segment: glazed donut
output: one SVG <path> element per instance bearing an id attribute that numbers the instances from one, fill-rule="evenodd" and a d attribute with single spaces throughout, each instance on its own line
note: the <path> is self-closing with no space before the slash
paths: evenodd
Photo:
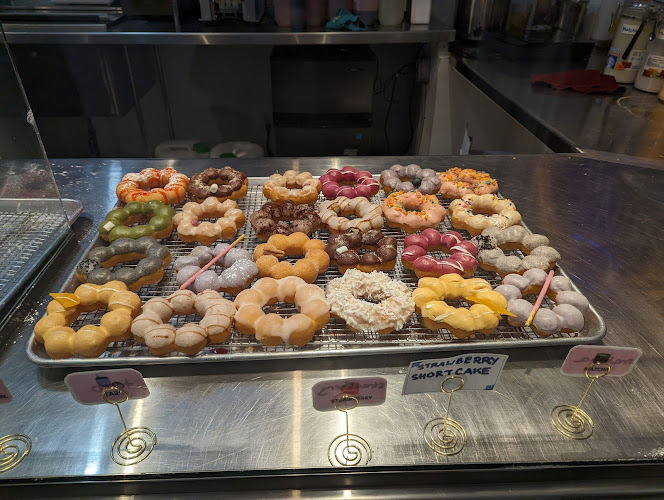
<path id="1" fill-rule="evenodd" d="M 321 190 L 321 183 L 318 179 L 314 179 L 309 172 L 303 172 L 299 173 L 294 170 L 288 170 L 283 175 L 276 173 L 270 176 L 263 186 L 263 193 L 265 197 L 275 202 L 281 202 L 290 200 L 298 204 L 314 205 Z"/>
<path id="2" fill-rule="evenodd" d="M 345 232 L 351 228 L 355 228 L 362 232 L 366 232 L 372 229 L 380 229 L 384 223 L 381 207 L 370 202 L 367 198 L 359 196 L 351 199 L 344 196 L 340 196 L 334 200 L 323 201 L 319 206 L 318 212 L 321 218 L 322 222 L 326 225 L 330 232 Z M 357 218 L 351 219 L 345 217 L 353 214 Z"/>
<path id="3" fill-rule="evenodd" d="M 220 276 L 210 269 L 200 274 L 190 286 L 197 292 L 201 292 L 206 289 L 225 292 L 235 295 L 249 286 L 258 273 L 258 269 L 250 253 L 246 250 L 233 247 L 226 255 L 216 262 L 217 266 L 224 268 Z M 176 284 L 180 287 L 201 269 L 205 265 L 217 255 L 230 246 L 226 243 L 220 243 L 213 250 L 205 246 L 196 246 L 188 256 L 177 258 L 174 263 L 174 268 L 177 273 Z"/>
<path id="4" fill-rule="evenodd" d="M 473 243 L 464 240 L 460 234 L 453 231 L 442 233 L 433 229 L 425 229 L 420 235 L 415 234 L 407 236 L 404 241 L 404 250 L 401 257 L 403 266 L 407 269 L 414 271 L 418 278 L 429 277 L 438 277 L 444 274 L 458 274 L 468 278 L 473 275 L 478 264 L 476 257 L 477 249 Z M 451 255 L 447 258 L 439 259 L 426 253 L 429 251 L 442 251 Z"/>
<path id="5" fill-rule="evenodd" d="M 441 180 L 440 192 L 443 197 L 449 199 L 456 199 L 461 198 L 467 194 L 473 193 L 477 195 L 492 194 L 498 192 L 498 184 L 496 179 L 492 178 L 488 173 L 471 169 L 463 169 L 455 167 L 439 174 L 440 182 Z"/>
<path id="6" fill-rule="evenodd" d="M 359 171 L 352 167 L 347 166 L 340 170 L 334 169 L 330 169 L 319 179 L 322 185 L 322 193 L 329 201 L 341 196 L 349 198 L 362 197 L 369 198 L 378 192 L 380 184 L 368 171 Z"/>
<path id="7" fill-rule="evenodd" d="M 216 197 L 209 197 L 201 203 L 191 202 L 185 204 L 180 212 L 173 217 L 173 222 L 176 227 L 178 236 L 183 242 L 191 242 L 195 241 L 203 245 L 209 245 L 220 239 L 228 239 L 234 237 L 245 222 L 245 215 L 234 200 L 219 201 Z M 208 218 L 217 218 L 215 223 L 200 220 Z"/>
<path id="8" fill-rule="evenodd" d="M 137 342 L 147 345 L 153 355 L 162 356 L 176 351 L 191 356 L 201 351 L 208 343 L 213 344 L 224 342 L 230 334 L 235 312 L 234 303 L 223 298 L 217 291 L 205 290 L 197 295 L 188 290 L 179 290 L 167 297 L 156 297 L 149 300 L 142 306 L 142 313 L 131 323 L 131 331 Z M 178 328 L 168 323 L 173 315 L 189 315 L 195 313 L 202 317 L 201 323 L 187 323 Z"/>
<path id="9" fill-rule="evenodd" d="M 539 234 L 531 234 L 522 226 L 511 226 L 504 229 L 490 227 L 484 230 L 481 235 L 474 236 L 471 240 L 478 249 L 477 258 L 482 269 L 496 272 L 502 276 L 513 273 L 521 274 L 530 269 L 540 269 L 546 271 L 550 270 L 561 257 L 558 251 L 548 245 L 549 241 L 547 237 Z M 519 250 L 528 255 L 524 256 L 514 255 L 506 255 L 502 248 Z"/>
<path id="10" fill-rule="evenodd" d="M 521 224 L 521 215 L 516 210 L 514 203 L 510 200 L 489 194 L 481 195 L 469 194 L 460 199 L 453 200 L 449 207 L 451 222 L 456 229 L 464 229 L 474 236 L 479 234 L 485 229 L 492 226 L 503 228 Z"/>
<path id="11" fill-rule="evenodd" d="M 446 215 L 446 211 L 444 207 L 440 205 L 435 195 L 426 195 L 416 191 L 410 191 L 406 192 L 396 191 L 390 194 L 382 204 L 381 207 L 388 226 L 402 229 L 405 233 L 412 233 L 425 228 L 435 228 L 440 224 Z"/>
<path id="12" fill-rule="evenodd" d="M 167 238 L 171 235 L 173 227 L 172 219 L 175 214 L 175 209 L 157 200 L 153 200 L 146 203 L 140 202 L 131 202 L 126 204 L 124 208 L 117 209 L 110 211 L 98 229 L 101 238 L 107 241 L 113 241 L 119 238 L 127 238 L 136 239 L 146 236 L 150 236 L 157 239 Z M 145 218 L 149 218 L 147 224 L 131 226 Z"/>
<path id="13" fill-rule="evenodd" d="M 81 282 L 100 285 L 112 281 L 121 281 L 132 291 L 138 291 L 142 286 L 158 283 L 163 278 L 164 270 L 169 264 L 171 260 L 171 254 L 168 248 L 149 236 L 137 239 L 121 238 L 113 241 L 109 246 L 96 247 L 89 252 L 86 259 L 80 262 L 75 271 L 76 275 Z M 136 267 L 122 267 L 114 272 L 109 269 L 114 265 L 138 260 Z"/>
<path id="14" fill-rule="evenodd" d="M 392 270 L 395 266 L 397 254 L 397 238 L 386 236 L 379 230 L 371 230 L 365 233 L 361 233 L 357 230 L 352 229 L 344 234 L 336 233 L 329 236 L 327 242 L 326 250 L 331 260 L 338 268 L 342 274 L 352 267 L 366 273 L 374 271 L 383 271 Z M 376 250 L 362 252 L 360 251 L 370 249 Z"/>
<path id="15" fill-rule="evenodd" d="M 387 170 L 383 170 L 380 175 L 380 181 L 383 186 L 386 195 L 388 195 L 393 191 L 412 191 L 416 190 L 424 194 L 434 194 L 438 192 L 441 182 L 434 170 L 430 169 L 422 169 L 419 165 L 413 164 L 405 166 L 399 164 L 395 164 Z"/>
<path id="16" fill-rule="evenodd" d="M 259 277 L 270 277 L 280 279 L 289 276 L 297 276 L 309 283 L 313 283 L 319 274 L 328 269 L 330 260 L 328 255 L 325 251 L 325 244 L 321 240 L 311 239 L 304 233 L 294 233 L 288 236 L 276 234 L 270 237 L 266 243 L 257 246 L 254 252 L 254 259 L 259 271 Z M 279 260 L 285 257 L 297 257 L 304 256 L 293 264 Z"/>
<path id="17" fill-rule="evenodd" d="M 212 196 L 222 201 L 229 199 L 237 200 L 246 196 L 248 188 L 248 180 L 247 175 L 228 166 L 227 166 L 220 169 L 208 168 L 203 171 L 192 176 L 189 184 L 188 191 L 192 200 L 200 202 Z"/>
<path id="18" fill-rule="evenodd" d="M 494 332 L 507 305 L 506 299 L 499 293 L 491 290 L 491 285 L 485 280 L 478 278 L 465 279 L 457 274 L 446 274 L 436 278 L 423 278 L 419 280 L 418 287 L 413 293 L 413 299 L 426 327 L 432 330 L 445 328 L 458 338 L 466 338 L 475 333 L 489 334 Z M 469 309 L 461 308 L 456 308 L 447 304 L 445 300 L 467 299 L 469 297 L 476 299 L 478 303 L 473 304 Z"/>
<path id="19" fill-rule="evenodd" d="M 280 203 L 268 202 L 260 209 L 250 215 L 249 220 L 256 234 L 257 238 L 261 241 L 265 241 L 274 234 L 278 234 L 289 235 L 295 232 L 302 232 L 309 236 L 315 232 L 321 226 L 321 219 L 312 206 L 305 204 L 296 204 L 289 200 Z"/>
<path id="20" fill-rule="evenodd" d="M 134 173 L 126 174 L 116 188 L 116 194 L 119 200 L 126 203 L 134 201 L 143 202 L 147 202 L 153 200 L 159 200 L 166 204 L 177 204 L 182 203 L 185 199 L 189 180 L 187 176 L 179 173 L 172 168 L 168 168 L 161 170 L 149 168 L 143 170 L 139 173 Z"/>
<path id="21" fill-rule="evenodd" d="M 327 284 L 327 297 L 332 315 L 344 320 L 349 328 L 355 332 L 368 331 L 376 331 L 381 334 L 388 334 L 395 330 L 400 330 L 409 319 L 414 311 L 414 304 L 408 287 L 401 281 L 392 280 L 387 274 L 375 271 L 368 274 L 355 269 L 350 269 L 340 278 L 334 279 Z"/>
<path id="22" fill-rule="evenodd" d="M 258 341 L 265 345 L 271 346 L 284 343 L 301 347 L 311 341 L 315 332 L 328 324 L 329 320 L 329 306 L 326 300 L 324 291 L 316 285 L 308 284 L 303 280 L 295 276 L 289 276 L 282 279 L 264 278 L 258 280 L 251 289 L 242 291 L 235 299 L 235 306 L 237 310 L 235 318 L 237 328 L 243 335 L 255 335 Z M 287 318 L 283 318 L 277 314 L 265 314 L 263 307 L 278 302 L 293 303 L 299 312 Z"/>
<path id="23" fill-rule="evenodd" d="M 141 300 L 135 293 L 130 292 L 125 284 L 119 281 L 111 281 L 102 285 L 84 284 L 75 289 L 73 296 L 69 295 L 71 306 L 66 308 L 56 300 L 49 302 L 45 316 L 37 322 L 34 328 L 35 340 L 44 345 L 47 355 L 54 359 L 70 358 L 76 356 L 90 358 L 99 357 L 106 349 L 110 343 L 126 340 L 130 337 L 131 320 L 140 312 Z M 75 331 L 70 326 L 78 317 L 80 313 L 94 311 L 99 309 L 109 310 L 102 317 L 99 326 L 88 324 Z"/>

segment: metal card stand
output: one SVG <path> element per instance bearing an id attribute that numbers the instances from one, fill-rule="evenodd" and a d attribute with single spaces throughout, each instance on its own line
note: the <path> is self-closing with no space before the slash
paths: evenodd
<path id="1" fill-rule="evenodd" d="M 449 414 L 453 393 L 461 389 L 465 383 L 464 377 L 452 375 L 443 380 L 440 387 L 442 392 L 448 394 L 448 400 L 444 418 L 437 418 L 428 422 L 424 428 L 423 434 L 426 442 L 430 449 L 439 454 L 449 456 L 457 454 L 463 450 L 467 440 L 467 435 L 463 426 L 453 419 L 449 418 Z M 451 384 L 457 384 L 454 388 Z"/>
<path id="2" fill-rule="evenodd" d="M 143 461 L 149 456 L 157 442 L 156 434 L 150 429 L 146 427 L 134 427 L 128 429 L 119 405 L 129 399 L 127 392 L 116 386 L 111 386 L 106 388 L 102 392 L 102 397 L 106 402 L 115 406 L 119 414 L 124 430 L 114 441 L 111 447 L 111 457 L 115 463 L 124 466 L 134 465 Z"/>
<path id="3" fill-rule="evenodd" d="M 331 465 L 336 466 L 343 466 L 347 467 L 367 464 L 372 460 L 373 452 L 368 442 L 360 436 L 349 432 L 349 420 L 348 413 L 358 406 L 359 402 L 357 398 L 351 395 L 343 394 L 335 404 L 335 409 L 345 414 L 345 426 L 346 432 L 334 438 L 330 444 L 328 450 L 328 458 Z M 352 404 L 347 407 L 340 407 L 339 404 L 349 402 Z"/>
<path id="4" fill-rule="evenodd" d="M 20 464 L 28 455 L 32 448 L 32 441 L 27 435 L 21 434 L 13 434 L 0 437 L 0 473 L 5 472 L 14 468 Z"/>

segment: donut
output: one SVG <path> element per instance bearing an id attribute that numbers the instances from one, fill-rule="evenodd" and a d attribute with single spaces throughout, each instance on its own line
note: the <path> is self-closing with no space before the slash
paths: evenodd
<path id="1" fill-rule="evenodd" d="M 279 203 L 269 202 L 265 204 L 258 210 L 250 215 L 249 220 L 254 231 L 257 237 L 260 241 L 265 241 L 274 234 L 290 235 L 295 232 L 303 232 L 309 236 L 315 232 L 321 226 L 321 219 L 312 206 L 305 204 L 297 204 L 290 200 Z"/>
<path id="2" fill-rule="evenodd" d="M 126 204 L 124 208 L 115 209 L 108 213 L 98 229 L 101 238 L 107 241 L 113 241 L 119 238 L 127 238 L 136 239 L 146 236 L 150 236 L 157 239 L 163 239 L 171 235 L 173 227 L 172 219 L 175 214 L 175 209 L 158 200 L 152 200 L 148 202 L 131 202 Z M 146 224 L 132 225 L 145 219 L 149 219 Z"/>
<path id="3" fill-rule="evenodd" d="M 452 231 L 444 233 L 429 228 L 424 230 L 421 234 L 413 234 L 406 237 L 404 241 L 404 248 L 401 259 L 404 267 L 414 272 L 418 278 L 429 277 L 438 277 L 444 274 L 457 274 L 467 277 L 473 276 L 478 264 L 476 257 L 477 247 L 469 241 L 465 241 L 459 233 Z M 451 255 L 447 258 L 439 259 L 426 253 L 429 251 L 442 251 Z"/>
<path id="4" fill-rule="evenodd" d="M 248 180 L 247 175 L 228 166 L 227 166 L 220 169 L 208 168 L 203 171 L 192 176 L 189 184 L 188 191 L 191 199 L 200 202 L 212 196 L 222 201 L 229 199 L 237 200 L 246 196 L 248 188 Z"/>
<path id="5" fill-rule="evenodd" d="M 473 194 L 480 195 L 497 193 L 498 189 L 498 185 L 497 181 L 485 172 L 472 169 L 463 169 L 455 167 L 439 174 L 439 178 L 441 182 L 439 193 L 445 198 L 450 199 L 456 199 L 461 198 L 467 194 Z"/>
<path id="6" fill-rule="evenodd" d="M 163 278 L 164 270 L 169 264 L 171 260 L 171 254 L 168 248 L 149 236 L 146 236 L 138 239 L 122 238 L 115 240 L 108 246 L 102 246 L 92 249 L 84 260 L 79 263 L 75 272 L 80 282 L 100 285 L 112 281 L 121 281 L 132 291 L 138 291 L 142 286 L 158 283 Z M 128 267 L 124 266 L 112 272 L 109 268 L 117 264 L 138 261 L 135 267 Z"/>
<path id="7" fill-rule="evenodd" d="M 531 234 L 522 226 L 511 226 L 504 229 L 493 227 L 486 228 L 479 236 L 474 236 L 471 240 L 478 249 L 477 258 L 481 267 L 486 270 L 496 272 L 502 276 L 513 273 L 521 274 L 530 269 L 540 269 L 544 271 L 550 270 L 561 257 L 558 251 L 548 245 L 549 241 L 547 237 L 539 234 Z M 513 255 L 506 255 L 503 249 L 518 250 L 522 251 L 527 256 Z"/>
<path id="8" fill-rule="evenodd" d="M 388 169 L 381 172 L 380 177 L 380 182 L 383 186 L 386 195 L 388 195 L 393 191 L 412 191 L 416 190 L 423 194 L 434 194 L 438 192 L 441 182 L 434 170 L 430 169 L 422 169 L 419 165 L 413 164 L 405 166 L 399 164 L 395 164 Z"/>
<path id="9" fill-rule="evenodd" d="M 270 277 L 280 279 L 289 276 L 297 276 L 309 283 L 313 283 L 319 274 L 328 269 L 330 261 L 329 257 L 325 250 L 325 244 L 321 240 L 311 239 L 305 234 L 297 232 L 287 236 L 278 234 L 270 237 L 266 243 L 258 245 L 254 252 L 254 259 L 259 271 L 259 277 Z M 286 261 L 279 261 L 286 257 L 302 257 L 293 264 Z"/>
<path id="10" fill-rule="evenodd" d="M 567 333 L 579 332 L 584 327 L 584 314 L 589 308 L 589 303 L 585 296 L 571 289 L 571 283 L 569 279 L 563 276 L 556 276 L 552 280 L 549 288 L 546 293 L 557 304 L 551 309 L 539 308 L 535 314 L 531 324 L 532 328 L 539 336 L 547 337 L 559 331 Z M 503 283 L 494 290 L 504 296 L 507 301 L 507 310 L 516 315 L 507 317 L 508 323 L 513 326 L 524 326 L 532 311 L 533 305 L 522 297 L 532 294 L 539 294 L 547 277 L 547 272 L 543 270 L 534 268 L 527 271 L 522 275 L 516 274 L 509 274 L 503 279 Z"/>
<path id="11" fill-rule="evenodd" d="M 435 228 L 440 224 L 446 215 L 446 211 L 444 207 L 440 205 L 435 195 L 431 195 L 423 194 L 417 191 L 410 191 L 406 192 L 396 191 L 390 194 L 381 205 L 382 211 L 388 226 L 402 229 L 405 233 L 413 233 L 426 228 Z"/>
<path id="12" fill-rule="evenodd" d="M 381 207 L 370 202 L 367 198 L 359 196 L 351 199 L 344 196 L 340 196 L 334 200 L 328 200 L 320 203 L 318 210 L 322 222 L 326 225 L 330 232 L 345 232 L 349 229 L 353 228 L 357 229 L 361 232 L 366 232 L 372 229 L 380 229 L 384 223 Z M 354 216 L 357 218 L 351 219 L 345 218 L 348 216 Z"/>
<path id="13" fill-rule="evenodd" d="M 374 179 L 371 173 L 363 170 L 359 171 L 352 167 L 347 166 L 340 170 L 336 169 L 329 169 L 324 175 L 319 178 L 322 186 L 322 193 L 329 201 L 341 196 L 349 198 L 362 197 L 369 198 L 378 192 L 380 185 L 378 181 Z"/>
<path id="14" fill-rule="evenodd" d="M 357 230 L 351 229 L 345 234 L 336 233 L 329 236 L 325 250 L 328 254 L 332 263 L 336 265 L 342 274 L 351 268 L 357 269 L 363 272 L 382 271 L 392 270 L 396 264 L 397 250 L 397 239 L 383 234 L 380 230 L 371 230 L 365 233 L 361 233 Z M 371 249 L 376 251 L 367 251 Z"/>
<path id="15" fill-rule="evenodd" d="M 298 204 L 303 204 L 314 205 L 322 188 L 320 180 L 316 179 L 308 172 L 303 172 L 299 173 L 294 170 L 288 170 L 283 175 L 276 173 L 270 176 L 263 186 L 263 193 L 265 197 L 274 202 L 281 202 L 290 200 Z"/>
<path id="16" fill-rule="evenodd" d="M 521 224 L 521 216 L 512 201 L 490 194 L 481 195 L 469 194 L 460 199 L 453 200 L 449 207 L 451 223 L 454 228 L 467 230 L 473 236 L 480 234 L 485 229 L 492 226 L 503 228 Z"/>
<path id="17" fill-rule="evenodd" d="M 185 199 L 189 180 L 187 176 L 179 173 L 174 168 L 168 168 L 161 170 L 149 168 L 143 170 L 139 173 L 132 173 L 126 174 L 116 188 L 116 194 L 119 200 L 126 203 L 134 201 L 143 202 L 147 202 L 153 200 L 159 200 L 166 204 L 177 204 L 182 203 Z"/>
<path id="18" fill-rule="evenodd" d="M 327 297 L 332 315 L 345 321 L 348 327 L 354 332 L 371 331 L 376 331 L 380 334 L 388 334 L 395 330 L 400 330 L 409 319 L 414 311 L 414 303 L 407 286 L 401 281 L 393 280 L 385 273 L 374 271 L 366 273 L 356 269 L 348 269 L 341 278 L 334 279 L 327 284 Z"/>
<path id="19" fill-rule="evenodd" d="M 200 274 L 190 286 L 197 292 L 201 292 L 206 289 L 225 292 L 235 295 L 249 286 L 258 273 L 258 269 L 253 260 L 252 254 L 246 250 L 233 247 L 226 255 L 216 262 L 216 265 L 224 269 L 220 276 L 211 269 Z M 177 273 L 176 284 L 180 287 L 201 269 L 205 265 L 217 255 L 230 246 L 226 243 L 219 243 L 213 250 L 205 246 L 196 246 L 188 256 L 179 257 L 174 263 L 174 268 Z"/>
<path id="20" fill-rule="evenodd" d="M 77 356 L 89 358 L 99 357 L 106 349 L 110 343 L 126 340 L 130 337 L 131 320 L 139 313 L 141 301 L 138 295 L 129 291 L 124 283 L 119 281 L 110 281 L 101 285 L 87 284 L 80 285 L 72 295 L 68 294 L 68 307 L 63 306 L 57 299 L 47 304 L 46 315 L 35 324 L 34 331 L 35 340 L 44 345 L 47 355 L 55 360 Z M 108 311 L 102 316 L 99 326 L 88 324 L 75 331 L 70 326 L 81 313 L 99 310 L 104 308 Z"/>
<path id="21" fill-rule="evenodd" d="M 431 330 L 446 329 L 454 336 L 461 339 L 469 337 L 475 333 L 489 334 L 494 332 L 507 305 L 507 300 L 499 293 L 491 290 L 491 286 L 487 281 L 479 278 L 465 279 L 457 274 L 446 274 L 436 278 L 425 277 L 418 280 L 418 286 L 413 293 L 413 298 L 418 312 L 422 317 L 424 325 Z M 467 299 L 473 297 L 478 303 L 473 304 L 469 309 L 457 308 L 447 304 L 445 300 L 452 300 Z"/>
<path id="22" fill-rule="evenodd" d="M 149 300 L 142 306 L 142 313 L 131 323 L 131 331 L 136 341 L 147 346 L 153 355 L 162 356 L 175 351 L 191 356 L 201 351 L 206 345 L 224 342 L 230 336 L 235 310 L 233 302 L 223 298 L 217 291 L 205 290 L 197 295 L 188 290 L 179 290 L 167 297 L 156 297 Z M 195 323 L 187 323 L 178 328 L 168 323 L 173 315 L 190 315 L 195 313 L 202 317 L 202 321 Z"/>
<path id="23" fill-rule="evenodd" d="M 209 245 L 220 239 L 228 239 L 234 237 L 245 222 L 245 215 L 234 200 L 219 201 L 216 197 L 209 197 L 201 203 L 191 202 L 185 204 L 180 212 L 173 217 L 173 222 L 176 227 L 178 236 L 183 242 L 191 242 L 195 241 L 203 245 Z M 200 220 L 208 218 L 218 218 L 214 223 Z"/>
<path id="24" fill-rule="evenodd" d="M 242 291 L 235 299 L 236 312 L 235 316 L 236 326 L 239 332 L 245 335 L 255 335 L 258 341 L 265 345 L 272 346 L 284 343 L 301 347 L 311 341 L 315 332 L 329 323 L 329 305 L 326 300 L 324 291 L 318 286 L 309 284 L 294 275 L 280 279 L 266 278 L 259 279 L 250 289 Z M 278 302 L 294 304 L 298 313 L 286 318 L 274 313 L 266 314 L 262 308 Z"/>

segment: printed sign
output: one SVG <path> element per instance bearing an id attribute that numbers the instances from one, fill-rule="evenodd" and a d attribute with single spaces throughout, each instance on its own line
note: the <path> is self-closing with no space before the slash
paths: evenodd
<path id="1" fill-rule="evenodd" d="M 0 404 L 4 404 L 9 403 L 13 400 L 13 397 L 9 390 L 1 378 L 0 380 Z"/>
<path id="2" fill-rule="evenodd" d="M 470 353 L 449 358 L 430 360 L 415 361 L 410 364 L 402 394 L 409 394 L 435 392 L 441 392 L 441 384 L 445 378 L 452 376 L 462 377 L 464 381 L 463 390 L 492 390 L 509 356 L 501 354 Z"/>
<path id="3" fill-rule="evenodd" d="M 365 378 L 343 379 L 324 381 L 315 384 L 312 389 L 313 401 L 313 405 L 316 410 L 323 411 L 328 411 L 353 406 L 376 406 L 384 403 L 386 399 L 387 380 L 379 377 L 363 377 Z M 352 398 L 343 398 L 344 395 L 352 396 Z M 354 404 L 357 399 L 357 405 Z"/>
<path id="4" fill-rule="evenodd" d="M 572 348 L 569 352 L 561 368 L 562 375 L 572 376 L 585 376 L 585 368 L 595 362 L 602 363 L 588 371 L 590 375 L 596 375 L 603 371 L 607 370 L 606 365 L 610 365 L 610 370 L 605 375 L 611 377 L 620 377 L 629 373 L 640 357 L 643 352 L 637 348 L 584 345 L 580 345 Z"/>
<path id="5" fill-rule="evenodd" d="M 103 390 L 113 387 L 118 390 L 108 390 L 104 393 L 109 401 L 115 400 L 120 402 L 125 399 L 125 393 L 127 399 L 141 399 L 149 396 L 149 391 L 141 373 L 133 369 L 116 369 L 111 370 L 71 373 L 64 378 L 65 383 L 75 400 L 82 404 L 89 405 L 94 404 L 107 403 L 103 396 Z"/>

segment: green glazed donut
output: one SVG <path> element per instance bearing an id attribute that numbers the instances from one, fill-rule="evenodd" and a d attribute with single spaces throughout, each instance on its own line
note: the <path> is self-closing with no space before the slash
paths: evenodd
<path id="1" fill-rule="evenodd" d="M 138 239 L 145 236 L 151 236 L 157 239 L 166 238 L 171 234 L 173 226 L 172 219 L 176 212 L 174 208 L 158 200 L 154 200 L 147 202 L 129 202 L 124 208 L 112 210 L 107 215 L 98 230 L 101 237 L 107 241 L 113 241 L 119 238 L 125 238 Z M 129 227 L 129 224 L 139 221 L 147 216 L 150 221 L 146 224 Z"/>

